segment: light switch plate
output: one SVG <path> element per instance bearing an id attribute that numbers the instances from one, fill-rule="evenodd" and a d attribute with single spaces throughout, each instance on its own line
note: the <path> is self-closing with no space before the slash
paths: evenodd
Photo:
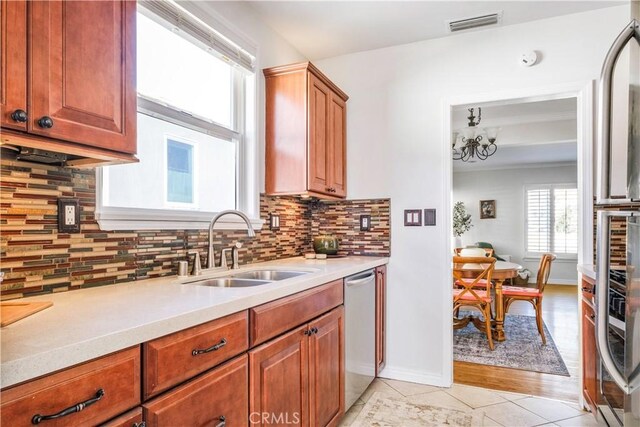
<path id="1" fill-rule="evenodd" d="M 409 209 L 404 211 L 404 226 L 422 226 L 422 209 Z"/>
<path id="2" fill-rule="evenodd" d="M 58 231 L 62 233 L 80 233 L 80 211 L 79 200 L 75 198 L 58 198 Z"/>
<path id="3" fill-rule="evenodd" d="M 360 231 L 370 231 L 371 229 L 371 215 L 360 215 L 359 223 L 360 225 Z"/>
<path id="4" fill-rule="evenodd" d="M 269 222 L 270 230 L 275 231 L 279 230 L 280 228 L 280 216 L 278 215 L 271 214 L 269 218 Z"/>

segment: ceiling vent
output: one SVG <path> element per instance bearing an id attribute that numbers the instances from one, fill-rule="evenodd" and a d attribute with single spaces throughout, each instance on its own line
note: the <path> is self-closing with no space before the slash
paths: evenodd
<path id="1" fill-rule="evenodd" d="M 502 12 L 463 19 L 449 21 L 447 24 L 449 32 L 454 32 L 461 31 L 484 26 L 499 24 L 501 21 L 502 16 Z"/>

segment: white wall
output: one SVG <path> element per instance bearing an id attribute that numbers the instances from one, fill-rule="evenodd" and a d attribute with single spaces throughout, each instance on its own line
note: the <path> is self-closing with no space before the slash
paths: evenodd
<path id="1" fill-rule="evenodd" d="M 347 55 L 320 61 L 316 64 L 351 97 L 348 102 L 348 198 L 392 197 L 392 257 L 389 266 L 388 307 L 388 363 L 383 375 L 435 384 L 449 384 L 451 380 L 451 331 L 446 327 L 449 306 L 442 307 L 442 302 L 450 292 L 450 278 L 447 273 L 449 263 L 450 225 L 440 221 L 437 227 L 403 227 L 402 210 L 412 208 L 437 208 L 441 220 L 447 197 L 443 189 L 446 181 L 442 159 L 447 157 L 450 148 L 444 134 L 444 103 L 446 99 L 475 95 L 580 82 L 586 84 L 598 77 L 605 54 L 615 37 L 628 21 L 629 7 L 621 6 L 522 24 L 452 36 L 440 39 Z M 529 69 L 519 66 L 517 60 L 520 53 L 532 49 L 542 52 L 542 61 Z"/>
<path id="2" fill-rule="evenodd" d="M 535 184 L 577 184 L 577 165 L 569 166 L 495 170 L 468 172 L 458 172 L 453 174 L 453 191 L 452 200 L 464 202 L 468 213 L 471 214 L 473 227 L 462 236 L 464 246 L 480 241 L 490 242 L 498 254 L 507 254 L 512 256 L 512 261 L 522 265 L 532 272 L 531 281 L 535 280 L 539 260 L 525 259 L 525 186 Z M 570 261 L 557 259 L 553 264 L 549 283 L 568 284 L 577 285 L 577 260 Z M 496 219 L 480 219 L 479 200 L 496 200 Z"/>

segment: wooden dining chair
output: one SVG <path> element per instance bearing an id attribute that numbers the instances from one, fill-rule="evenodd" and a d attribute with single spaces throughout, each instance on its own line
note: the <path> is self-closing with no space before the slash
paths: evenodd
<path id="1" fill-rule="evenodd" d="M 546 345 L 546 340 L 543 323 L 542 314 L 542 307 L 543 293 L 549 278 L 552 263 L 557 257 L 551 253 L 546 253 L 542 255 L 538 269 L 536 287 L 525 287 L 503 286 L 502 290 L 504 305 L 504 313 L 506 315 L 511 305 L 514 301 L 526 301 L 532 304 L 535 310 L 536 316 L 536 323 L 538 331 L 542 339 L 543 345 Z"/>
<path id="2" fill-rule="evenodd" d="M 454 282 L 453 299 L 453 313 L 457 313 L 461 307 L 473 307 L 478 309 L 484 317 L 484 328 L 489 344 L 490 349 L 494 350 L 491 325 L 491 305 L 492 301 L 491 290 L 491 279 L 496 261 L 495 258 L 479 257 L 465 257 L 453 256 L 453 278 Z M 464 267 L 468 264 L 478 264 L 482 266 L 482 270 L 473 277 L 469 277 L 469 270 Z M 467 325 L 454 322 L 454 328 L 458 329 Z"/>

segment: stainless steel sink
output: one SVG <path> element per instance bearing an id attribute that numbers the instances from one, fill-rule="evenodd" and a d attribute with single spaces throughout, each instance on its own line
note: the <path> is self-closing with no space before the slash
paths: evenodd
<path id="1" fill-rule="evenodd" d="M 217 278 L 204 279 L 188 282 L 185 283 L 202 286 L 219 287 L 247 287 L 258 286 L 266 284 L 271 283 L 271 281 L 265 280 L 253 280 L 241 278 L 227 277 L 223 277 Z"/>
<path id="2" fill-rule="evenodd" d="M 307 271 L 283 270 L 254 270 L 252 271 L 248 271 L 236 273 L 231 275 L 232 278 L 244 279 L 257 280 L 276 281 L 283 280 L 304 275 L 310 273 Z"/>

